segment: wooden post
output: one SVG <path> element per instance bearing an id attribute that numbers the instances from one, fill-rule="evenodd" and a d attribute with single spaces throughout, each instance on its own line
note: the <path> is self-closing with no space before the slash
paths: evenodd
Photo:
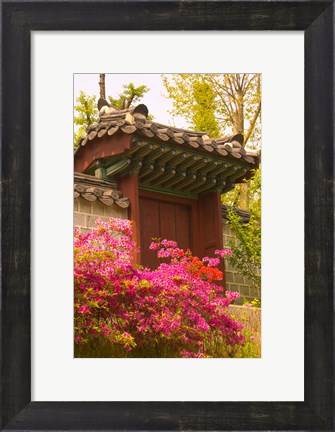
<path id="1" fill-rule="evenodd" d="M 100 94 L 100 98 L 106 100 L 105 83 L 105 74 L 100 74 L 99 77 L 100 78 L 99 81 Z"/>
<path id="2" fill-rule="evenodd" d="M 201 238 L 202 252 L 201 258 L 205 256 L 214 257 L 215 250 L 223 248 L 223 231 L 222 224 L 221 201 L 221 193 L 211 192 L 200 196 L 198 202 L 199 208 L 199 234 Z M 223 286 L 226 287 L 225 278 L 225 273 L 223 279 Z M 224 271 L 224 263 L 220 268 L 220 270 Z"/>
<path id="3" fill-rule="evenodd" d="M 128 209 L 128 219 L 132 221 L 132 238 L 136 243 L 139 248 L 140 244 L 140 220 L 139 199 L 138 176 L 129 174 L 122 177 L 118 177 L 116 180 L 118 189 L 122 191 L 124 195 L 128 197 L 130 202 L 130 206 Z M 134 254 L 134 259 L 135 263 L 141 263 L 141 255 L 140 251 Z"/>

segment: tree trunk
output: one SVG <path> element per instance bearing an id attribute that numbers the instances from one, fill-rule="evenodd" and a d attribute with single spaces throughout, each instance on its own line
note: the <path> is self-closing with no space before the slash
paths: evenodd
<path id="1" fill-rule="evenodd" d="M 244 102 L 243 98 L 244 96 L 242 90 L 237 92 L 236 106 L 236 110 L 233 114 L 233 121 L 234 119 L 233 126 L 233 133 L 236 134 L 244 134 Z"/>
<path id="2" fill-rule="evenodd" d="M 238 100 L 238 126 L 240 133 L 244 134 L 244 95 L 242 90 L 241 90 L 237 92 Z"/>
<path id="3" fill-rule="evenodd" d="M 100 98 L 106 100 L 105 83 L 105 74 L 100 74 L 99 86 L 100 88 Z"/>
<path id="4" fill-rule="evenodd" d="M 234 133 L 239 133 L 244 135 L 244 95 L 242 90 L 237 90 L 237 106 L 236 115 L 234 123 Z M 238 207 L 244 210 L 248 209 L 249 182 L 240 184 L 241 186 Z"/>

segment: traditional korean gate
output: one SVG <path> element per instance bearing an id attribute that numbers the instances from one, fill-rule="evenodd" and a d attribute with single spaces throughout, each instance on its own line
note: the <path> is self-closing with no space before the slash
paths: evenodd
<path id="1" fill-rule="evenodd" d="M 179 247 L 183 248 L 184 250 L 188 248 L 192 249 L 191 209 L 189 205 L 184 204 L 157 200 L 140 197 L 139 204 L 140 208 L 141 234 L 140 232 L 141 244 L 141 263 L 151 268 L 156 268 L 159 263 L 157 256 L 157 252 L 149 250 L 149 246 L 153 238 L 159 238 L 177 241 Z"/>

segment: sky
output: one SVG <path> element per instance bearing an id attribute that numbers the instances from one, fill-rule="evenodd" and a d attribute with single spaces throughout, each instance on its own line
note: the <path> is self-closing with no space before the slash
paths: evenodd
<path id="1" fill-rule="evenodd" d="M 143 103 L 148 107 L 149 113 L 154 116 L 154 120 L 160 123 L 187 129 L 187 123 L 185 119 L 181 117 L 177 117 L 173 118 L 168 111 L 172 109 L 172 101 L 164 97 L 167 93 L 163 84 L 162 79 L 160 74 L 106 74 L 106 96 L 110 95 L 114 98 L 124 91 L 122 85 L 132 83 L 136 86 L 145 85 L 151 90 L 143 96 L 139 103 Z M 99 74 L 74 74 L 74 105 L 81 90 L 90 95 L 96 95 L 99 100 Z"/>
<path id="2" fill-rule="evenodd" d="M 109 74 L 105 73 L 105 83 L 106 97 L 111 96 L 117 98 L 123 91 L 123 85 L 132 83 L 137 87 L 141 85 L 146 85 L 150 90 L 142 97 L 138 103 L 142 103 L 146 105 L 149 111 L 154 117 L 154 121 L 159 123 L 186 129 L 192 129 L 192 127 L 183 116 L 172 116 L 170 113 L 173 107 L 172 100 L 166 97 L 167 92 L 164 86 L 161 74 Z M 81 74 L 74 74 L 74 104 L 76 104 L 76 99 L 79 95 L 80 91 L 84 91 L 87 95 L 96 95 L 98 100 L 100 96 L 99 81 L 99 73 L 85 73 Z M 229 128 L 227 128 L 224 135 L 228 135 L 233 132 Z M 80 126 L 74 125 L 74 129 L 76 132 Z M 245 118 L 245 127 L 247 128 L 249 124 Z M 248 147 L 253 147 L 250 140 Z M 256 143 L 257 147 L 261 147 L 259 143 Z"/>

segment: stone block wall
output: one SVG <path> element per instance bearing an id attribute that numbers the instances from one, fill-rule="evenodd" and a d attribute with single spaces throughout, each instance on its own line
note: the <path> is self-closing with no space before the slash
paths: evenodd
<path id="1" fill-rule="evenodd" d="M 88 201 L 81 197 L 79 197 L 74 200 L 74 227 L 82 228 L 80 229 L 84 233 L 93 228 L 95 228 L 95 220 L 100 219 L 107 222 L 110 217 L 126 219 L 127 217 L 127 210 L 120 207 L 116 204 L 109 206 L 104 205 L 97 200 L 92 202 Z"/>
<path id="2" fill-rule="evenodd" d="M 238 291 L 241 295 L 240 301 L 243 303 L 244 300 L 250 301 L 256 298 L 260 298 L 260 290 L 251 287 L 252 283 L 246 277 L 241 275 L 238 270 L 228 263 L 228 259 L 225 262 L 225 268 L 226 286 L 228 290 L 234 291 Z M 224 248 L 229 248 L 229 243 L 234 237 L 234 232 L 229 228 L 227 224 L 223 223 L 223 244 Z"/>

